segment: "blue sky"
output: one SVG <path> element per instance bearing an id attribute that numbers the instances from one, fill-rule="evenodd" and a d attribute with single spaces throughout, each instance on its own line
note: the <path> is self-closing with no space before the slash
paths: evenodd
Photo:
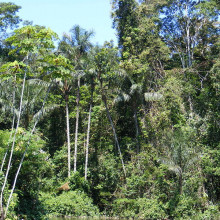
<path id="1" fill-rule="evenodd" d="M 115 32 L 112 28 L 111 7 L 110 0 L 1 0 L 1 2 L 13 2 L 23 8 L 19 12 L 19 16 L 24 20 L 34 21 L 33 24 L 43 25 L 49 27 L 61 37 L 64 32 L 68 33 L 73 26 L 77 24 L 83 28 L 87 30 L 92 30 L 95 32 L 95 36 L 93 37 L 92 42 L 102 44 L 106 41 L 114 40 L 115 44 L 117 43 Z"/>

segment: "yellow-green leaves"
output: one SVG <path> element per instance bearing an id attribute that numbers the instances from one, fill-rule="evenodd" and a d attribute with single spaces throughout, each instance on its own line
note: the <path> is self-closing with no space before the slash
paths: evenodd
<path id="1" fill-rule="evenodd" d="M 31 26 L 29 25 L 16 30 L 15 30 L 13 35 L 7 39 L 5 40 L 9 43 L 11 43 L 13 49 L 10 52 L 10 54 L 16 54 L 27 55 L 30 53 L 38 54 L 39 53 L 42 55 L 47 51 L 51 49 L 55 48 L 53 41 L 53 39 L 57 39 L 58 38 L 56 33 L 55 33 L 51 30 L 43 27 L 35 26 Z"/>
<path id="2" fill-rule="evenodd" d="M 20 60 L 22 55 L 23 61 L 28 64 L 26 65 L 22 62 L 17 61 L 3 65 L 1 72 L 5 72 L 6 75 L 1 76 L 6 78 L 11 77 L 7 74 L 9 73 L 13 75 L 13 73 L 21 73 L 25 66 L 29 73 L 29 75 L 35 76 L 40 73 L 40 74 L 51 78 L 51 74 L 53 74 L 52 78 L 63 77 L 68 77 L 71 68 L 66 58 L 61 56 L 56 57 L 51 50 L 55 48 L 53 40 L 58 38 L 56 33 L 54 33 L 51 29 L 38 26 L 33 26 L 29 25 L 16 30 L 15 30 L 13 35 L 6 40 L 6 41 L 11 44 L 12 50 L 8 53 L 19 57 Z"/>
<path id="3" fill-rule="evenodd" d="M 74 68 L 70 63 L 69 59 L 68 59 L 61 55 L 58 56 L 54 55 L 50 55 L 46 57 L 45 57 L 43 61 L 47 64 L 40 70 L 43 72 L 45 80 L 46 79 L 51 78 L 55 79 L 58 78 L 65 79 L 70 77 L 72 72 L 74 71 Z"/>
<path id="4" fill-rule="evenodd" d="M 22 62 L 15 61 L 13 62 L 9 62 L 5 64 L 2 65 L 0 69 L 0 77 L 2 81 L 7 80 L 16 76 L 17 79 L 19 79 L 21 75 L 23 76 L 24 69 L 27 68 L 27 65 Z"/>

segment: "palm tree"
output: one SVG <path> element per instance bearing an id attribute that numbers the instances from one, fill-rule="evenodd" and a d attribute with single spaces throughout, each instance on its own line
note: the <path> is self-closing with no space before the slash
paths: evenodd
<path id="1" fill-rule="evenodd" d="M 70 138 L 70 134 L 69 117 L 69 95 L 71 91 L 72 87 L 67 79 L 64 79 L 64 81 L 62 80 L 57 81 L 57 84 L 60 88 L 64 96 L 65 103 L 66 119 L 66 132 L 67 140 L 68 162 L 68 178 L 70 177 L 71 169 L 71 157 L 70 152 L 71 154 Z"/>
<path id="2" fill-rule="evenodd" d="M 126 88 L 121 87 L 116 98 L 115 97 L 115 102 L 126 102 L 130 105 L 132 110 L 133 110 L 133 115 L 135 131 L 136 153 L 140 153 L 140 132 L 138 118 L 138 108 L 142 102 L 144 96 L 143 93 L 143 87 L 141 83 L 135 83 L 126 73 L 125 75 L 126 81 L 128 81 L 130 85 L 129 88 L 124 89 Z M 128 87 L 128 85 L 125 86 Z"/>
<path id="3" fill-rule="evenodd" d="M 74 172 L 76 172 L 77 168 L 77 153 L 78 137 L 79 117 L 79 113 L 80 91 L 80 80 L 84 72 L 84 63 L 86 60 L 87 54 L 89 50 L 92 46 L 90 39 L 93 35 L 93 31 L 87 31 L 83 29 L 78 25 L 75 25 L 70 31 L 70 35 L 69 35 L 65 33 L 62 40 L 59 45 L 59 50 L 69 59 L 70 59 L 75 68 L 77 78 L 77 82 L 76 103 L 76 115 L 75 136 L 74 157 Z M 68 157 L 70 161 L 70 156 L 68 156 Z M 70 152 L 70 150 L 67 151 Z"/>
<path id="4" fill-rule="evenodd" d="M 200 151 L 194 142 L 193 134 L 191 133 L 187 133 L 186 131 L 178 130 L 172 134 L 169 135 L 168 134 L 168 139 L 164 145 L 165 150 L 166 148 L 165 155 L 161 155 L 160 159 L 159 159 L 163 164 L 167 165 L 168 169 L 176 174 L 178 178 L 178 191 L 180 195 L 183 193 L 183 186 L 184 174 L 190 169 L 194 166 L 197 165 L 201 157 L 201 153 Z M 173 136 L 169 137 L 171 135 Z"/>

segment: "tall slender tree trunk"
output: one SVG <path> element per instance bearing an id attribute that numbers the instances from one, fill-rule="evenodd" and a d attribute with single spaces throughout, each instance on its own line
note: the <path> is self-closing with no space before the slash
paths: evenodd
<path id="1" fill-rule="evenodd" d="M 9 158 L 8 164 L 5 176 L 3 184 L 1 191 L 0 200 L 0 209 L 3 210 L 3 197 L 4 191 L 7 181 L 9 172 L 11 165 L 14 149 L 16 137 L 17 133 L 20 123 L 21 114 L 22 110 L 23 97 L 25 85 L 26 79 L 26 72 L 25 70 L 23 81 L 21 93 L 20 102 L 18 117 L 17 122 L 15 133 L 13 137 L 12 147 L 11 148 L 11 152 Z M 3 215 L 2 213 L 1 215 Z"/>
<path id="2" fill-rule="evenodd" d="M 68 106 L 69 102 L 69 86 L 67 82 L 67 80 L 64 81 L 63 91 L 65 102 L 66 119 L 66 128 L 67 144 L 67 154 L 68 162 L 67 160 L 68 165 L 67 163 L 68 169 L 68 178 L 70 178 L 71 170 L 71 153 L 70 138 L 70 134 L 69 117 L 69 104 Z"/>
<path id="3" fill-rule="evenodd" d="M 186 46 L 188 61 L 188 67 L 191 67 L 192 63 L 192 58 L 191 49 L 191 45 L 190 30 L 190 21 L 189 12 L 189 8 L 187 7 L 189 7 L 186 3 L 186 9 L 185 7 L 186 11 L 187 22 L 186 27 Z"/>
<path id="4" fill-rule="evenodd" d="M 85 166 L 85 179 L 87 179 L 87 175 L 88 163 L 89 147 L 90 132 L 91 118 L 92 109 L 93 101 L 93 93 L 94 87 L 92 82 L 91 89 L 91 95 L 90 106 L 89 110 L 88 123 L 87 133 L 86 146 L 86 151 Z"/>
<path id="5" fill-rule="evenodd" d="M 108 108 L 106 96 L 105 96 L 102 88 L 102 99 L 104 103 L 106 110 L 107 115 L 112 128 L 114 137 L 118 150 L 120 159 L 121 159 L 122 166 L 124 174 L 125 178 L 126 176 L 126 171 L 124 163 L 123 158 L 120 147 L 116 131 L 114 125 L 114 123 L 113 122 Z"/>
<path id="6" fill-rule="evenodd" d="M 79 117 L 79 108 L 80 92 L 80 76 L 78 79 L 77 94 L 76 104 L 77 106 L 76 120 L 75 135 L 75 140 L 74 155 L 74 172 L 76 172 L 77 168 L 77 153 L 78 137 L 78 133 Z"/>
<path id="7" fill-rule="evenodd" d="M 70 178 L 71 168 L 71 151 L 70 140 L 70 136 L 69 121 L 69 114 L 68 99 L 68 94 L 65 95 L 66 112 L 66 126 L 67 142 L 68 158 L 68 178 Z"/>
<path id="8" fill-rule="evenodd" d="M 35 130 L 40 118 L 40 114 L 39 114 L 34 124 L 33 128 L 31 132 L 30 137 L 27 144 L 24 152 L 21 159 L 15 176 L 11 192 L 10 193 L 7 203 L 6 210 L 5 208 L 4 218 L 6 218 L 9 206 L 12 198 L 17 181 L 18 176 L 20 172 L 21 168 L 22 165 L 28 148 L 30 144 L 31 138 L 33 134 L 35 131 Z M 51 88 L 52 83 L 51 83 L 48 89 L 46 94 L 42 105 L 41 112 L 43 112 L 44 107 L 49 93 Z"/>

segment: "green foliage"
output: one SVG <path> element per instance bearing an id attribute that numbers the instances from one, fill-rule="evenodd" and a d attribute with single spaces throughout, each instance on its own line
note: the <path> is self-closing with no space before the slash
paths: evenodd
<path id="1" fill-rule="evenodd" d="M 212 174 L 218 176 L 220 175 L 220 155 L 219 151 L 220 149 L 220 145 L 219 145 L 214 149 L 207 149 L 207 152 L 205 154 L 202 159 L 203 161 L 204 168 L 204 172 L 207 173 Z"/>
<path id="2" fill-rule="evenodd" d="M 202 165 L 204 174 L 206 177 L 205 184 L 207 188 L 208 194 L 213 201 L 218 201 L 219 199 L 219 193 L 220 191 L 218 186 L 220 178 L 220 151 L 219 149 L 220 145 L 219 145 L 213 149 L 207 148 L 204 155 L 202 159 Z"/>
<path id="3" fill-rule="evenodd" d="M 7 131 L 0 130 L 0 144 L 1 146 L 0 151 L 0 155 L 2 156 L 5 150 L 5 149 L 7 146 L 10 134 L 10 132 L 6 130 Z"/>
<path id="4" fill-rule="evenodd" d="M 67 192 L 63 192 L 62 194 L 58 195 L 52 195 L 48 193 L 41 193 L 41 199 L 40 199 L 43 205 L 45 210 L 45 214 L 48 216 L 97 216 L 99 213 L 98 208 L 92 204 L 92 200 L 84 193 L 80 191 L 71 191 Z"/>
<path id="5" fill-rule="evenodd" d="M 80 176 L 80 173 L 77 171 L 71 175 L 70 180 L 70 184 L 69 182 L 70 189 L 74 191 L 77 190 L 87 194 L 90 194 L 90 186 L 87 180 L 85 180 L 85 178 Z"/>
<path id="6" fill-rule="evenodd" d="M 17 193 L 13 193 L 12 203 L 11 201 L 9 208 L 9 212 L 8 219 L 17 219 L 16 216 L 16 210 L 19 205 L 19 198 Z M 9 188 L 9 184 L 6 184 L 5 195 L 3 202 L 3 204 L 5 204 L 9 196 L 10 192 Z M 4 181 L 4 173 L 2 172 L 0 172 L 0 184 L 1 188 Z"/>
<path id="7" fill-rule="evenodd" d="M 9 207 L 9 212 L 7 220 L 8 219 L 17 219 L 17 217 L 16 210 L 19 205 L 19 198 L 17 193 L 13 193 L 13 197 Z M 7 192 L 10 193 L 10 192 L 11 191 Z"/>
<path id="8" fill-rule="evenodd" d="M 113 206 L 113 212 L 117 215 L 121 216 L 122 217 L 135 217 L 135 215 L 138 211 L 138 209 L 137 205 L 136 200 L 132 199 L 122 198 L 123 199 L 118 199 L 114 201 Z"/>
<path id="9" fill-rule="evenodd" d="M 0 69 L 1 75 L 1 80 L 3 81 L 7 80 L 11 78 L 16 79 L 15 81 L 19 82 L 20 77 L 23 76 L 24 71 L 27 67 L 28 69 L 27 65 L 26 65 L 22 62 L 15 61 L 13 62 L 9 62 L 5 64 L 2 65 Z"/>
<path id="10" fill-rule="evenodd" d="M 82 28 L 78 25 L 76 25 L 72 27 L 70 31 L 70 35 L 66 34 L 64 34 L 63 38 L 59 45 L 59 49 L 67 58 L 71 60 L 71 62 L 75 67 L 76 65 L 76 70 L 81 70 L 84 64 L 84 59 L 85 59 L 88 52 L 93 45 L 91 44 L 90 40 L 93 35 L 93 31 L 88 31 Z"/>
<path id="11" fill-rule="evenodd" d="M 104 211 L 108 213 L 111 213 L 112 206 L 112 202 L 115 196 L 115 194 L 119 186 L 118 185 L 120 174 L 119 169 L 118 171 L 119 162 L 120 161 L 116 160 L 112 154 L 107 154 L 109 155 L 101 155 L 98 162 L 98 170 L 92 170 L 90 175 L 92 188 L 94 192 L 93 198 L 94 196 L 99 198 L 100 199 L 94 198 L 94 199 L 98 204 L 101 211 Z"/>
<path id="12" fill-rule="evenodd" d="M 165 213 L 163 205 L 156 199 L 139 198 L 137 199 L 128 199 L 124 198 L 126 199 L 118 199 L 114 201 L 114 203 L 113 208 L 115 213 L 121 217 L 142 219 L 163 219 L 167 217 L 167 214 Z"/>
<path id="13" fill-rule="evenodd" d="M 196 213 L 195 215 L 195 219 L 207 219 L 209 220 L 214 219 L 218 219 L 220 215 L 219 207 L 214 205 L 210 205 L 204 212 Z"/>
<path id="14" fill-rule="evenodd" d="M 5 40 L 12 45 L 14 49 L 10 50 L 10 54 L 14 53 L 18 53 L 26 56 L 30 53 L 40 53 L 42 56 L 48 49 L 52 49 L 55 47 L 54 44 L 53 39 L 57 39 L 57 34 L 52 31 L 52 30 L 36 26 L 29 26 L 31 25 L 20 28 L 14 31 L 14 35 L 13 35 Z"/>
<path id="15" fill-rule="evenodd" d="M 1 2 L 0 5 L 0 28 L 1 32 L 5 32 L 8 28 L 12 28 L 11 29 L 17 26 L 21 20 L 16 14 L 21 7 L 13 3 L 9 3 Z"/>
<path id="16" fill-rule="evenodd" d="M 138 207 L 139 205 L 139 210 L 137 216 L 138 218 L 143 219 L 153 219 L 166 218 L 167 216 L 164 210 L 163 204 L 161 203 L 156 199 L 139 198 L 137 201 Z"/>
<path id="17" fill-rule="evenodd" d="M 193 198 L 189 196 L 189 197 L 183 195 L 179 197 L 178 202 L 175 206 L 175 209 L 172 214 L 173 217 L 179 219 L 211 219 L 218 219 L 219 213 L 220 215 L 219 209 L 217 206 L 211 205 L 206 208 L 208 209 L 203 210 L 199 204 L 198 201 Z"/>
<path id="18" fill-rule="evenodd" d="M 54 169 L 56 174 L 58 178 L 62 179 L 67 177 L 67 168 L 64 164 L 68 163 L 67 162 L 67 147 L 65 144 L 60 150 L 56 150 L 55 155 L 54 153 L 53 159 Z"/>
<path id="19" fill-rule="evenodd" d="M 6 150 L 10 154 L 13 136 L 9 139 L 14 115 L 16 128 L 21 96 L 21 83 L 25 82 L 23 101 L 21 108 L 21 118 L 15 141 L 12 162 L 4 194 L 3 203 L 5 207 L 22 154 L 26 152 L 25 159 L 18 177 L 13 199 L 10 205 L 8 218 L 41 219 L 57 215 L 66 216 L 97 216 L 101 211 L 104 215 L 140 219 L 217 219 L 219 215 L 220 148 L 220 109 L 219 101 L 220 97 L 219 26 L 219 5 L 216 0 L 203 1 L 191 0 L 112 0 L 112 15 L 119 42 L 119 48 L 107 42 L 102 46 L 93 46 L 90 41 L 94 32 L 85 30 L 75 24 L 69 34 L 65 34 L 56 49 L 54 43 L 58 36 L 51 30 L 37 25 L 27 25 L 15 30 L 5 42 L 0 44 L 0 159 L 4 157 Z M 21 20 L 16 14 L 20 7 L 10 3 L 0 3 L 0 30 L 4 35 L 9 28 L 14 28 Z M 77 137 L 77 172 L 72 173 L 74 158 L 73 144 Z M 90 109 L 92 103 L 89 145 L 87 149 L 88 116 Z M 42 119 L 32 136 L 30 130 L 39 115 Z M 70 185 L 70 191 L 56 191 L 64 182 Z M 2 186 L 9 156 L 7 156 L 0 178 Z M 88 176 L 84 179 L 85 169 L 85 155 L 88 155 Z M 43 99 L 47 93 L 49 100 L 41 111 Z M 69 162 L 66 154 L 71 151 Z M 72 176 L 67 177 L 71 170 Z M 47 89 L 50 84 L 50 94 Z M 67 143 L 67 129 L 69 134 Z M 67 163 L 70 162 L 70 171 Z"/>
<path id="20" fill-rule="evenodd" d="M 73 71 L 73 67 L 74 66 L 70 65 L 70 60 L 61 55 L 57 56 L 54 54 L 50 54 L 46 56 L 43 58 L 42 62 L 47 65 L 42 66 L 44 67 L 39 67 L 39 71 L 44 78 L 45 80 L 56 79 L 57 81 L 69 78 L 71 77 L 71 72 Z"/>
<path id="21" fill-rule="evenodd" d="M 174 216 L 180 219 L 181 218 L 186 218 L 190 216 L 195 216 L 195 214 L 196 214 L 198 210 L 196 208 L 197 204 L 197 200 L 196 202 L 192 197 L 181 196 L 179 199 L 177 206 L 176 205 L 175 210 L 173 214 Z"/>
<path id="22" fill-rule="evenodd" d="M 40 205 L 38 201 L 38 192 L 40 188 L 41 182 L 41 178 L 46 174 L 48 175 L 51 171 L 51 165 L 48 159 L 48 154 L 43 150 L 45 142 L 41 138 L 40 134 L 34 134 L 31 138 L 28 148 L 27 148 L 25 161 L 23 163 L 22 168 L 20 174 L 23 178 L 18 180 L 17 185 L 17 189 L 13 196 L 12 202 L 10 203 L 8 216 L 12 216 L 18 214 L 25 214 L 31 218 L 31 217 L 40 215 L 41 210 Z M 18 130 L 13 157 L 13 166 L 9 174 L 8 186 L 4 194 L 4 199 L 6 202 L 10 192 L 10 183 L 14 181 L 14 177 L 21 158 L 27 146 L 27 142 L 29 141 L 30 137 L 30 132 L 20 127 Z M 1 139 L 3 144 L 4 142 L 6 147 L 10 146 L 11 140 L 9 140 L 9 131 L 0 131 L 0 141 Z M 34 210 L 30 207 L 35 207 Z M 5 151 L 1 153 L 5 153 Z M 6 164 L 7 166 L 7 159 Z M 10 147 L 9 150 L 10 153 Z M 3 157 L 3 155 L 0 156 Z"/>

